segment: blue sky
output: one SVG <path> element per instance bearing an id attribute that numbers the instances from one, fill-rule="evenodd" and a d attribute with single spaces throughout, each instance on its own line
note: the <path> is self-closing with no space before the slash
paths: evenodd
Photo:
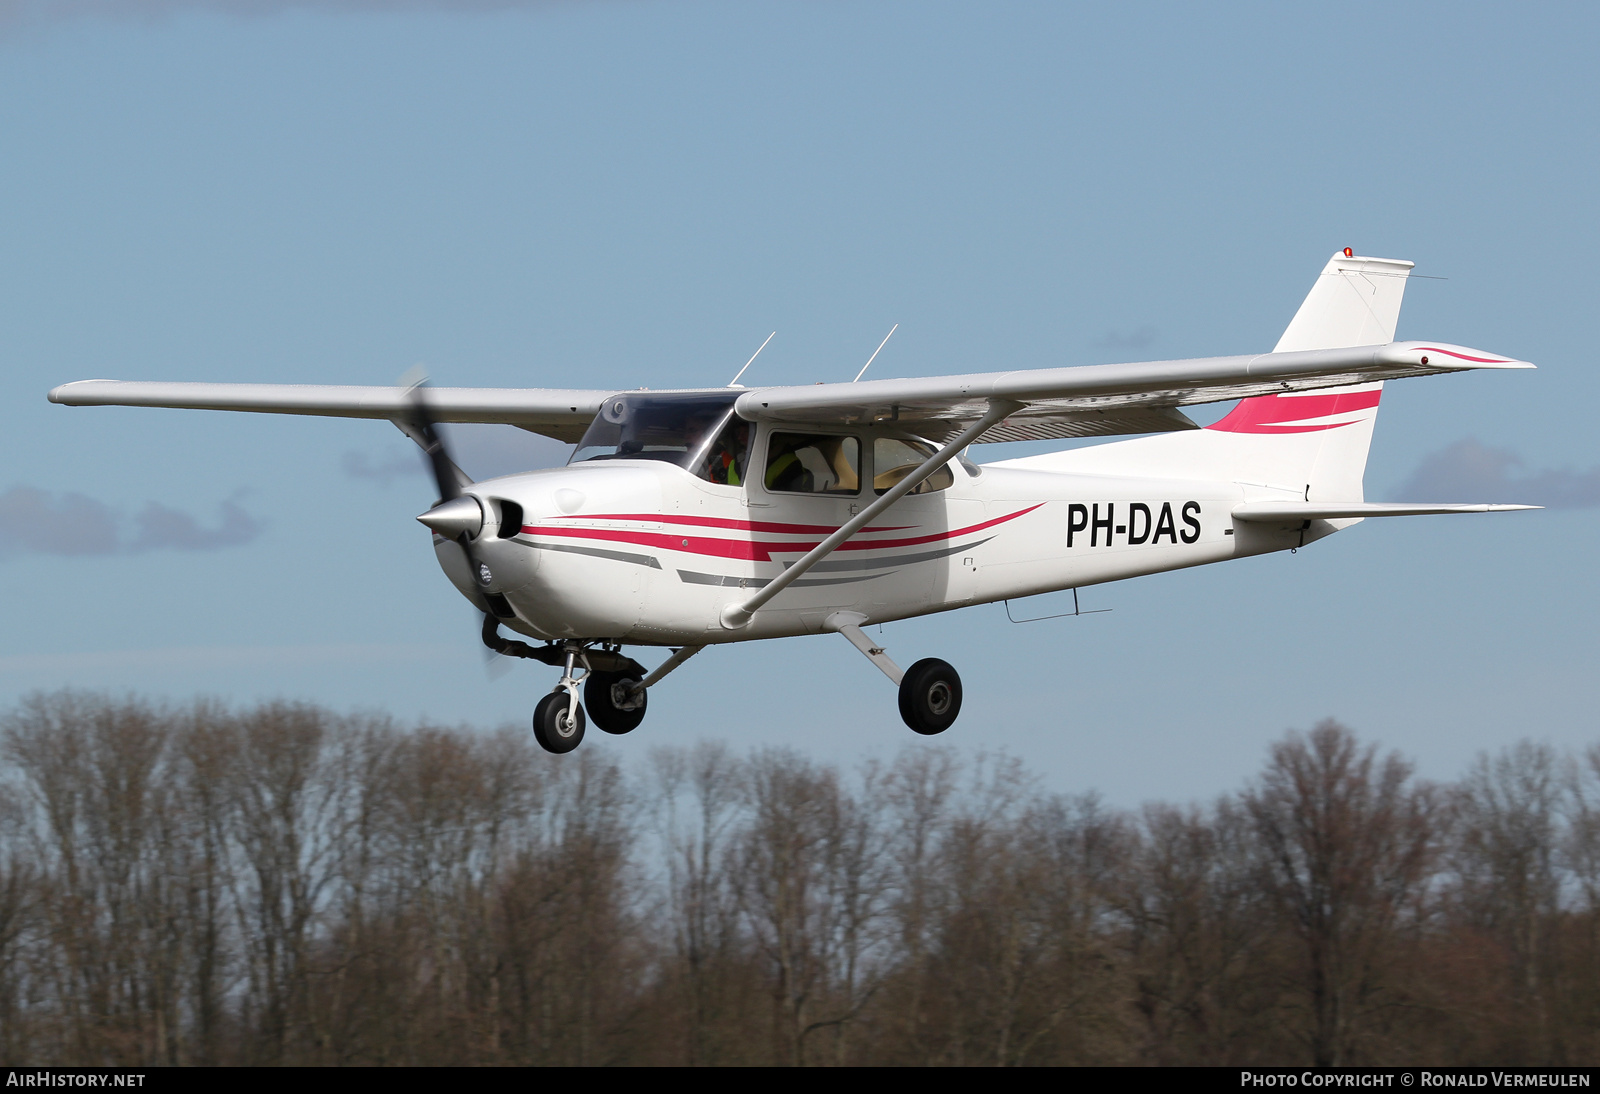
<path id="1" fill-rule="evenodd" d="M 972 5 L 861 3 L 0 2 L 0 387 L 10 419 L 0 442 L 0 701 L 63 683 L 172 696 L 291 697 L 450 722 L 523 722 L 550 681 L 543 667 L 486 679 L 469 609 L 439 575 L 416 515 L 433 495 L 405 441 L 384 423 L 48 405 L 47 388 L 77 378 L 389 383 L 419 361 L 443 385 L 613 386 L 723 384 L 774 328 L 746 383 L 848 379 L 895 322 L 902 326 L 872 368 L 879 377 L 1269 350 L 1329 254 L 1340 247 L 1419 263 L 1399 330 L 1535 360 L 1538 373 L 1439 377 L 1389 386 L 1368 467 L 1368 497 L 1451 489 L 1434 500 L 1550 501 L 1548 511 L 1497 517 L 1370 521 L 1311 549 L 1085 591 L 1096 617 L 1014 626 L 997 605 L 886 627 L 883 640 L 901 662 L 940 655 L 963 671 L 968 705 L 947 742 L 1017 754 L 1052 788 L 1102 790 L 1114 803 L 1211 796 L 1255 770 L 1270 739 L 1330 715 L 1416 759 L 1425 776 L 1452 778 L 1472 754 L 1528 735 L 1568 745 L 1595 740 L 1596 372 L 1590 345 L 1597 292 L 1597 14 L 1582 5 Z M 703 736 L 791 746 L 846 762 L 909 746 L 888 685 L 842 638 L 818 637 L 708 651 L 655 694 L 644 730 L 588 743 L 632 755 Z M 462 430 L 463 462 L 480 475 L 560 457 L 553 446 L 504 429 Z"/>

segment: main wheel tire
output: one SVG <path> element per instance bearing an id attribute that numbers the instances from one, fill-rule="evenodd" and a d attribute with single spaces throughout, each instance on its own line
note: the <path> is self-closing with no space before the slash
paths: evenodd
<path id="1" fill-rule="evenodd" d="M 536 740 L 546 751 L 557 754 L 564 754 L 578 747 L 584 737 L 585 727 L 584 713 L 581 706 L 576 708 L 574 717 L 569 720 L 570 696 L 564 689 L 547 694 L 537 705 L 533 717 L 533 729 Z"/>
<path id="2" fill-rule="evenodd" d="M 916 662 L 904 675 L 899 691 L 899 709 L 905 723 L 915 732 L 925 735 L 942 733 L 953 724 L 961 710 L 962 690 L 959 676 L 954 668 L 940 659 L 928 658 Z"/>
<path id="3" fill-rule="evenodd" d="M 637 705 L 629 710 L 617 705 L 614 685 L 640 681 L 637 673 L 623 672 L 591 672 L 585 682 L 584 703 L 597 728 L 609 734 L 626 734 L 639 726 L 645 716 L 648 692 L 639 692 L 636 699 Z"/>

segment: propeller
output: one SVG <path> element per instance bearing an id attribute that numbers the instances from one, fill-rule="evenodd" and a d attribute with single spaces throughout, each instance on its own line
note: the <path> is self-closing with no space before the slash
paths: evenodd
<path id="1" fill-rule="evenodd" d="M 474 548 L 474 540 L 483 527 L 487 517 L 480 500 L 462 489 L 473 482 L 451 458 L 426 397 L 426 377 L 416 369 L 401 381 L 407 384 L 410 408 L 409 418 L 394 423 L 424 451 L 439 494 L 438 503 L 416 519 L 438 534 L 459 544 L 475 581 L 484 590 L 491 584 L 493 574 Z M 565 667 L 566 650 L 554 642 L 538 647 L 500 635 L 500 620 L 491 612 L 484 612 L 480 634 L 492 679 L 508 670 L 507 657 L 531 658 L 555 667 Z M 591 669 L 607 672 L 628 671 L 642 678 L 646 671 L 635 661 L 614 650 L 589 650 L 584 655 Z"/>
<path id="2" fill-rule="evenodd" d="M 490 571 L 473 548 L 473 539 L 483 527 L 485 515 L 478 499 L 464 493 L 463 487 L 472 482 L 451 457 L 426 396 L 426 377 L 414 372 L 404 379 L 409 397 L 410 414 L 407 420 L 395 423 L 422 449 L 437 488 L 439 501 L 417 519 L 436 533 L 457 543 L 465 555 L 470 573 L 480 586 L 488 585 Z M 502 655 L 520 653 L 509 646 L 532 650 L 523 643 L 511 643 L 499 636 L 497 619 L 491 612 L 484 612 L 481 630 L 487 670 L 492 680 L 510 669 Z"/>

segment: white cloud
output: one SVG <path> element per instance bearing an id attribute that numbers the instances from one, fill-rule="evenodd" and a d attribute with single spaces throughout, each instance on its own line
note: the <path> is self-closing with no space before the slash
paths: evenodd
<path id="1" fill-rule="evenodd" d="M 1494 502 L 1535 504 L 1555 508 L 1585 507 L 1600 504 L 1600 466 L 1586 470 L 1556 469 L 1525 471 L 1523 458 L 1511 450 L 1489 447 L 1469 437 L 1424 458 L 1410 477 L 1393 492 L 1391 500 L 1426 502 Z"/>
<path id="2" fill-rule="evenodd" d="M 161 549 L 206 551 L 245 544 L 259 538 L 263 525 L 232 498 L 221 503 L 217 525 L 206 527 L 191 514 L 151 501 L 128 521 L 107 504 L 77 493 L 57 495 L 32 487 L 16 486 L 0 495 L 0 556 L 25 552 L 69 556 L 129 554 Z"/>

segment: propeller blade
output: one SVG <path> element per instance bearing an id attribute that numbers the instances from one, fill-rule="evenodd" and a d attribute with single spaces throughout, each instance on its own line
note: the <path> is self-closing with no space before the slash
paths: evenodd
<path id="1" fill-rule="evenodd" d="M 412 416 L 411 423 L 416 432 L 415 439 L 424 452 L 435 480 L 441 502 L 448 503 L 462 496 L 462 484 L 458 466 L 451 459 L 437 427 L 438 423 L 428 404 L 425 391 L 426 383 L 425 377 L 410 386 Z"/>
<path id="2" fill-rule="evenodd" d="M 481 531 L 485 518 L 481 502 L 463 493 L 463 484 L 471 481 L 452 459 L 427 400 L 426 391 L 427 378 L 419 370 L 402 379 L 408 390 L 411 415 L 401 427 L 423 451 L 436 484 L 440 500 L 430 510 L 415 518 L 436 533 L 455 541 L 465 554 L 470 572 L 478 576 L 481 564 L 472 545 L 473 538 Z M 511 660 L 485 641 L 486 670 L 491 681 L 509 671 Z M 497 624 L 492 615 L 484 612 L 481 633 L 498 635 Z"/>

